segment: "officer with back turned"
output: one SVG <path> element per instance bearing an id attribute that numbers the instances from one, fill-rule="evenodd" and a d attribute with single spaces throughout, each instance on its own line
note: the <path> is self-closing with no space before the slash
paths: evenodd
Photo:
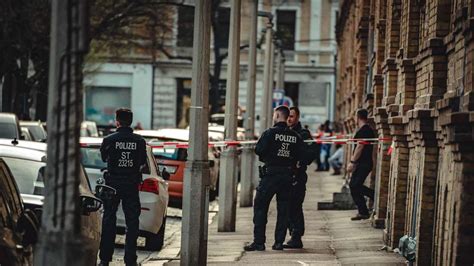
<path id="1" fill-rule="evenodd" d="M 133 130 L 130 126 L 133 120 L 133 114 L 129 109 L 121 108 L 116 111 L 116 120 L 117 132 L 104 138 L 100 149 L 103 162 L 107 162 L 108 175 L 105 178 L 106 185 L 113 187 L 116 191 L 116 195 L 110 200 L 104 202 L 104 211 L 102 223 L 102 231 L 99 256 L 101 261 L 99 265 L 104 266 L 108 265 L 112 258 L 115 244 L 116 228 L 116 214 L 118 206 L 122 200 L 122 206 L 126 221 L 126 235 L 124 261 L 126 265 L 136 265 L 137 256 L 136 253 L 137 240 L 139 232 L 139 216 L 141 211 L 141 207 L 139 197 L 138 185 L 141 181 L 141 167 L 146 166 L 146 142 L 140 135 L 133 134 Z"/>
<path id="2" fill-rule="evenodd" d="M 254 241 L 250 244 L 244 247 L 245 251 L 264 251 L 266 239 L 265 235 L 267 221 L 268 209 L 273 196 L 276 194 L 277 204 L 277 221 L 275 231 L 275 242 L 271 249 L 276 250 L 282 250 L 288 224 L 290 189 L 292 182 L 293 172 L 304 148 L 304 144 L 300 136 L 294 131 L 287 126 L 287 120 L 290 112 L 287 106 L 280 106 L 275 109 L 273 116 L 274 126 L 263 132 L 256 146 L 255 152 L 259 157 L 260 161 L 264 162 L 264 166 L 260 168 L 260 182 L 256 190 L 256 196 L 254 200 Z"/>
<path id="3" fill-rule="evenodd" d="M 288 227 L 291 238 L 283 248 L 302 248 L 303 244 L 301 239 L 304 234 L 305 229 L 303 209 L 303 204 L 306 191 L 306 183 L 308 177 L 306 173 L 307 167 L 312 161 L 316 152 L 315 142 L 309 142 L 304 144 L 307 155 L 302 157 L 302 158 L 299 162 L 295 171 L 295 177 L 292 186 L 290 201 L 289 227 Z M 290 107 L 290 114 L 288 120 L 288 126 L 299 134 L 303 140 L 312 140 L 311 134 L 309 130 L 302 127 L 299 121 L 300 113 L 299 109 L 296 107 Z"/>

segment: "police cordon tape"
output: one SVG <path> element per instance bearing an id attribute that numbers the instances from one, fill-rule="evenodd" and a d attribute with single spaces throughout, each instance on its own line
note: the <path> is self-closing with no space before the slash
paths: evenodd
<path id="1" fill-rule="evenodd" d="M 363 139 L 345 138 L 337 138 L 340 136 L 330 137 L 321 139 L 305 140 L 305 143 L 331 144 L 355 144 L 372 145 L 382 143 L 389 143 L 393 140 L 390 138 L 367 138 Z M 255 145 L 257 142 L 257 140 L 244 140 L 240 141 L 236 140 L 229 141 L 212 141 L 208 143 L 208 147 L 231 147 L 236 146 Z M 173 149 L 182 148 L 186 149 L 189 148 L 189 142 L 152 142 L 154 141 L 148 143 L 152 148 L 163 149 Z"/>

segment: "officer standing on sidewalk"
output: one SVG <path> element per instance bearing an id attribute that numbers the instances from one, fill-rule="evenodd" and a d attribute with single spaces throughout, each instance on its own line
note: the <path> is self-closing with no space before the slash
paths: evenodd
<path id="1" fill-rule="evenodd" d="M 244 247 L 244 251 L 261 251 L 265 250 L 266 236 L 265 238 L 268 210 L 270 203 L 276 193 L 277 205 L 277 221 L 275 231 L 275 242 L 271 249 L 276 250 L 283 250 L 283 244 L 288 226 L 290 190 L 294 168 L 295 168 L 301 152 L 304 148 L 304 144 L 301 138 L 295 131 L 290 129 L 287 125 L 287 120 L 290 112 L 287 106 L 280 106 L 275 109 L 273 116 L 274 126 L 263 132 L 257 143 L 255 151 L 259 158 L 265 165 L 260 169 L 260 182 L 256 190 L 256 196 L 254 200 L 254 242 Z"/>
<path id="2" fill-rule="evenodd" d="M 311 163 L 314 158 L 307 155 L 315 154 L 315 142 L 311 143 L 305 143 L 306 152 L 307 156 L 302 156 L 302 157 L 297 166 L 291 192 L 290 203 L 289 227 L 288 227 L 291 238 L 283 248 L 303 248 L 303 244 L 301 239 L 304 234 L 305 228 L 303 209 L 303 204 L 306 191 L 306 183 L 308 177 L 306 173 L 307 167 Z M 312 140 L 311 134 L 309 130 L 302 127 L 299 120 L 300 112 L 297 107 L 290 107 L 290 114 L 288 120 L 288 126 L 299 134 L 303 140 Z"/>
<path id="3" fill-rule="evenodd" d="M 121 108 L 116 111 L 116 120 L 117 132 L 104 138 L 100 149 L 103 162 L 107 162 L 107 169 L 109 174 L 106 178 L 106 185 L 110 186 L 116 189 L 116 194 L 111 200 L 104 202 L 104 211 L 102 223 L 102 231 L 99 256 L 101 261 L 99 265 L 104 266 L 108 265 L 112 258 L 114 252 L 116 231 L 116 213 L 121 200 L 126 222 L 126 235 L 124 261 L 126 265 L 136 265 L 137 255 L 136 256 L 137 241 L 139 230 L 139 217 L 141 210 L 139 195 L 138 186 L 141 181 L 141 168 L 146 165 L 146 142 L 140 135 L 133 134 L 133 130 L 130 126 L 133 120 L 133 114 L 130 109 Z"/>

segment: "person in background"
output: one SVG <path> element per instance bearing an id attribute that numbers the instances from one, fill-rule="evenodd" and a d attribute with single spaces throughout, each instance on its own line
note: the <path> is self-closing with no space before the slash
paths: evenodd
<path id="1" fill-rule="evenodd" d="M 321 160 L 323 168 L 323 171 L 329 171 L 330 169 L 329 161 L 328 161 L 330 156 L 331 150 L 332 145 L 329 143 L 325 143 L 324 145 L 323 143 L 321 150 Z M 332 134 L 332 130 L 330 126 L 330 121 L 328 120 L 326 120 L 324 124 L 324 130 L 325 136 L 329 136 Z"/>
<path id="2" fill-rule="evenodd" d="M 321 152 L 322 144 L 320 143 L 316 143 L 315 154 L 316 152 L 315 159 L 315 160 L 317 167 L 315 171 L 323 171 L 323 166 L 321 162 Z M 323 135 L 324 137 L 324 126 L 322 123 L 318 128 L 317 137 L 315 138 L 320 139 Z"/>
<path id="3" fill-rule="evenodd" d="M 328 159 L 329 163 L 333 169 L 334 171 L 333 175 L 340 175 L 341 173 L 341 169 L 343 164 L 344 150 L 341 144 L 336 144 L 336 150 L 333 155 Z"/>
<path id="4" fill-rule="evenodd" d="M 137 122 L 137 123 L 134 128 L 134 130 L 143 130 L 143 126 L 142 126 L 141 122 Z"/>
<path id="5" fill-rule="evenodd" d="M 374 198 L 374 190 L 365 186 L 364 183 L 367 177 L 373 169 L 373 144 L 366 144 L 359 142 L 356 146 L 350 159 L 350 163 L 347 168 L 347 172 L 352 174 L 349 185 L 351 191 L 351 195 L 358 209 L 358 214 L 350 220 L 355 220 L 370 219 L 369 209 L 367 208 L 365 196 L 373 200 Z M 376 134 L 375 133 L 368 123 L 368 111 L 365 109 L 359 109 L 356 114 L 357 123 L 359 127 L 354 137 L 356 139 L 376 138 Z"/>

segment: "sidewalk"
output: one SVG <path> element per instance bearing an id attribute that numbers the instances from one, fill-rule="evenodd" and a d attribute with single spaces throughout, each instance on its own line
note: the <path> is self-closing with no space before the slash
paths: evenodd
<path id="1" fill-rule="evenodd" d="M 397 254 L 378 250 L 383 247 L 382 236 L 382 230 L 372 228 L 369 221 L 350 221 L 350 217 L 354 215 L 356 211 L 317 211 L 317 201 L 332 200 L 332 192 L 339 191 L 343 181 L 340 176 L 332 176 L 327 172 L 315 172 L 310 167 L 306 199 L 304 205 L 306 228 L 306 232 L 303 240 L 305 249 L 297 250 L 271 251 L 276 213 L 275 199 L 270 208 L 267 229 L 267 250 L 263 252 L 244 252 L 242 248 L 246 242 L 252 241 L 253 222 L 253 208 L 237 208 L 237 217 L 236 232 L 228 233 L 217 233 L 217 215 L 209 227 L 208 254 L 208 264 L 226 265 L 230 264 L 243 265 L 371 265 L 405 265 L 405 259 Z M 179 261 L 171 260 L 165 265 L 178 265 Z"/>

